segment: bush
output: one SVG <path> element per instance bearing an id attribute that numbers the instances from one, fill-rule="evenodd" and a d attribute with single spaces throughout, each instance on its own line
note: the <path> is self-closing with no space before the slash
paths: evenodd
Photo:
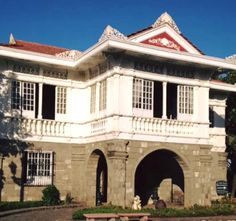
<path id="1" fill-rule="evenodd" d="M 141 211 L 139 210 L 136 211 L 129 208 L 124 209 L 120 207 L 114 206 L 106 206 L 91 208 L 87 208 L 76 211 L 73 215 L 73 219 L 75 219 L 79 220 L 84 219 L 83 214 L 88 213 L 126 213 L 143 212 L 150 213 L 152 217 L 190 217 L 209 216 L 226 215 L 230 215 L 234 214 L 235 208 L 233 205 L 225 204 L 216 204 L 209 207 L 207 207 L 196 205 L 190 208 L 179 209 L 171 208 L 154 209 L 150 208 L 143 208 Z"/>
<path id="2" fill-rule="evenodd" d="M 43 192 L 42 202 L 43 200 L 44 205 L 56 205 L 60 204 L 60 194 L 58 189 L 53 185 L 51 185 L 47 186 L 44 190 L 43 188 L 42 194 Z"/>
<path id="3" fill-rule="evenodd" d="M 43 206 L 43 202 L 41 201 L 30 201 L 20 202 L 16 201 L 18 202 L 0 202 L 0 211 L 4 211 L 18 209 L 25 208 L 38 207 Z"/>

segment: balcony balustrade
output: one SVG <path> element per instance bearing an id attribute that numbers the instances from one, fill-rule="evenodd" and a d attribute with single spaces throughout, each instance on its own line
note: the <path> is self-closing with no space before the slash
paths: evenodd
<path id="1" fill-rule="evenodd" d="M 62 122 L 53 120 L 41 119 L 33 119 L 23 118 L 25 119 L 9 118 L 5 123 L 5 125 L 8 125 L 5 131 L 9 134 L 10 132 L 22 138 L 26 138 L 36 136 L 54 137 L 61 138 L 84 138 L 92 136 L 100 135 L 106 133 L 120 132 L 130 134 L 158 135 L 163 136 L 197 137 L 203 138 L 208 136 L 208 125 L 195 122 L 183 121 L 172 119 L 149 118 L 137 117 L 117 117 L 110 117 L 92 121 L 90 122 L 82 123 Z M 0 133 L 4 135 L 4 132 Z"/>

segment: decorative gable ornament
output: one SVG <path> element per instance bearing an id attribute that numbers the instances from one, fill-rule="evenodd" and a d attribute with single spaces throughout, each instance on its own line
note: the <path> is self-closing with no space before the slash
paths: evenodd
<path id="1" fill-rule="evenodd" d="M 81 54 L 81 52 L 77 50 L 69 50 L 67 51 L 66 51 L 59 53 L 55 55 L 56 57 L 63 58 L 71 60 L 77 60 Z"/>
<path id="2" fill-rule="evenodd" d="M 228 61 L 236 64 L 236 54 L 232 55 L 228 57 L 224 58 Z"/>
<path id="3" fill-rule="evenodd" d="M 14 37 L 12 33 L 11 32 L 9 39 L 9 44 L 12 45 L 16 45 L 16 42 Z"/>
<path id="4" fill-rule="evenodd" d="M 152 26 L 154 28 L 158 27 L 164 24 L 168 24 L 171 27 L 178 33 L 180 34 L 181 33 L 178 27 L 175 22 L 170 15 L 166 12 L 162 14 L 155 22 Z"/>
<path id="5" fill-rule="evenodd" d="M 113 38 L 114 40 L 114 38 L 117 39 L 127 40 L 128 38 L 123 34 L 116 29 L 112 27 L 109 24 L 105 29 L 103 33 L 99 39 L 99 42 L 102 41 Z"/>

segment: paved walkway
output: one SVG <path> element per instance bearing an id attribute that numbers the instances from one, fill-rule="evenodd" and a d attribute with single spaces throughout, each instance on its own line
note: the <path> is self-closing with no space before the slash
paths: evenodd
<path id="1" fill-rule="evenodd" d="M 78 206 L 74 208 L 61 208 L 42 210 L 34 210 L 27 212 L 19 213 L 2 217 L 0 217 L 0 221 L 72 221 L 72 215 L 74 211 L 78 210 Z M 210 217 L 206 217 L 176 218 L 151 218 L 150 221 L 236 221 L 236 217 L 235 215 L 233 216 L 226 216 Z"/>
<path id="2" fill-rule="evenodd" d="M 79 209 L 77 208 L 61 208 L 59 209 L 54 209 L 34 211 L 20 213 L 12 215 L 4 216 L 5 217 L 0 217 L 0 221 L 71 221 L 72 219 L 72 213 L 77 210 Z"/>

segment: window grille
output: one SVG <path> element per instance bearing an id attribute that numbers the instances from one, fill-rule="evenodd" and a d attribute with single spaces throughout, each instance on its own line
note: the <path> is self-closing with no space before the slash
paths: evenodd
<path id="1" fill-rule="evenodd" d="M 136 108 L 148 110 L 152 110 L 153 92 L 153 82 L 151 81 L 142 79 L 134 78 L 133 81 L 133 108 Z"/>
<path id="2" fill-rule="evenodd" d="M 96 109 L 96 84 L 95 84 L 91 86 L 91 90 L 90 103 L 90 113 L 95 113 Z"/>
<path id="3" fill-rule="evenodd" d="M 35 83 L 24 82 L 16 81 L 15 80 L 13 81 L 12 82 L 11 102 L 12 109 L 16 109 L 18 110 L 22 109 L 28 111 L 34 111 L 35 105 Z"/>
<path id="4" fill-rule="evenodd" d="M 23 110 L 27 110 L 32 111 L 34 110 L 35 90 L 35 85 L 34 83 L 22 82 L 23 100 Z"/>
<path id="5" fill-rule="evenodd" d="M 60 114 L 66 114 L 66 110 L 67 98 L 67 89 L 64 87 L 57 87 L 57 113 Z"/>
<path id="6" fill-rule="evenodd" d="M 193 114 L 193 88 L 194 87 L 190 86 L 179 85 L 179 93 L 178 98 L 179 96 L 179 113 L 184 114 Z"/>
<path id="7" fill-rule="evenodd" d="M 12 101 L 11 103 L 12 109 L 15 109 L 19 110 L 21 105 L 21 91 L 20 82 L 18 81 L 12 81 L 12 93 L 11 95 Z"/>
<path id="8" fill-rule="evenodd" d="M 27 155 L 27 163 L 26 180 L 26 184 L 31 185 L 48 185 L 52 184 L 52 173 L 53 157 L 53 153 L 48 151 L 49 152 L 35 151 L 26 151 Z"/>
<path id="9" fill-rule="evenodd" d="M 100 83 L 99 96 L 99 110 L 101 111 L 106 109 L 106 101 L 107 103 L 106 99 L 107 93 L 107 89 L 106 80 L 105 80 Z"/>

